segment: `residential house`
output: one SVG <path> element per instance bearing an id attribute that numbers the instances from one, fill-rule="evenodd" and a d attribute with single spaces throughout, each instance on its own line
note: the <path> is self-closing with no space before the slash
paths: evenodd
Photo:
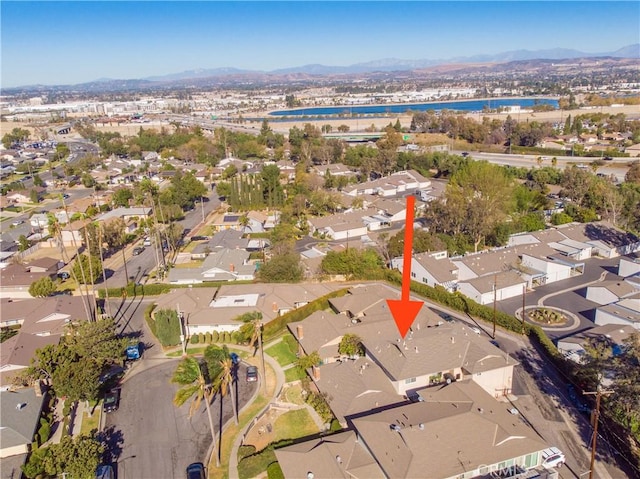
<path id="1" fill-rule="evenodd" d="M 509 270 L 491 275 L 487 275 L 459 282 L 457 285 L 458 291 L 482 305 L 490 304 L 494 301 L 499 301 L 514 297 L 521 296 L 528 281 L 515 271 Z"/>
<path id="2" fill-rule="evenodd" d="M 558 230 L 568 238 L 591 245 L 593 249 L 591 254 L 605 258 L 612 258 L 624 255 L 628 255 L 640 251 L 640 238 L 634 234 L 620 230 L 611 224 L 603 221 L 602 222 L 578 224 L 573 223 L 566 225 L 559 226 Z"/>
<path id="3" fill-rule="evenodd" d="M 445 252 L 445 256 L 439 259 L 438 253 L 425 252 L 413 255 L 411 265 L 411 276 L 413 280 L 433 287 L 440 286 L 451 292 L 457 290 L 458 276 L 458 267 L 448 257 Z M 404 261 L 403 257 L 391 259 L 391 267 L 403 272 Z"/>
<path id="4" fill-rule="evenodd" d="M 45 396 L 37 392 L 35 388 L 25 388 L 11 391 L 6 390 L 0 391 L 0 458 L 4 458 L 29 453 L 37 430 L 40 426 L 40 417 L 45 400 Z"/>
<path id="5" fill-rule="evenodd" d="M 246 250 L 250 241 L 242 236 L 244 234 L 240 231 L 232 229 L 225 229 L 215 233 L 212 238 L 204 242 L 198 242 L 200 243 L 191 250 L 191 259 L 203 259 L 211 253 L 224 248 Z"/>
<path id="6" fill-rule="evenodd" d="M 39 267 L 35 267 L 32 271 L 29 265 L 15 264 L 11 264 L 0 270 L 0 298 L 32 298 L 28 290 L 31 284 L 36 281 L 44 277 L 55 278 L 58 269 L 52 268 L 44 271 Z M 5 313 L 3 312 L 3 318 Z"/>
<path id="7" fill-rule="evenodd" d="M 152 213 L 152 208 L 148 207 L 120 207 L 104 213 L 97 218 L 97 221 L 102 222 L 110 220 L 114 218 L 122 218 L 126 223 L 132 220 L 141 219 L 146 219 L 150 217 Z"/>
<path id="8" fill-rule="evenodd" d="M 204 261 L 201 267 L 193 268 L 172 268 L 169 272 L 169 282 L 175 284 L 192 284 L 201 283 L 209 281 L 228 281 L 253 280 L 255 276 L 256 266 L 248 262 L 250 253 L 245 250 L 224 248 L 221 248 L 210 253 Z"/>
<path id="9" fill-rule="evenodd" d="M 347 240 L 350 238 L 357 238 L 367 234 L 367 226 L 362 218 L 369 216 L 377 215 L 377 210 L 370 208 L 361 212 L 361 210 L 308 219 L 311 234 L 316 233 L 335 240 Z"/>
<path id="10" fill-rule="evenodd" d="M 565 357 L 580 364 L 587 353 L 585 347 L 589 347 L 589 343 L 594 342 L 604 342 L 607 346 L 612 348 L 612 352 L 614 356 L 620 353 L 624 344 L 624 340 L 637 330 L 632 327 L 627 325 L 611 324 L 598 326 L 584 330 L 557 340 L 557 345 L 558 351 Z"/>
<path id="11" fill-rule="evenodd" d="M 238 231 L 242 231 L 244 227 L 242 223 L 242 215 L 238 214 L 225 214 L 220 218 L 215 219 L 211 224 L 214 231 L 220 231 L 224 230 L 231 229 Z"/>
<path id="12" fill-rule="evenodd" d="M 42 187 L 38 187 L 34 186 L 27 190 L 28 189 L 19 190 L 11 192 L 6 195 L 8 200 L 15 203 L 32 203 L 31 194 L 32 190 L 36 192 L 37 200 L 38 202 L 42 200 L 43 196 L 46 192 L 46 189 Z"/>
<path id="13" fill-rule="evenodd" d="M 529 269 L 528 273 L 531 279 L 531 285 L 535 285 L 546 284 L 570 278 L 573 275 L 582 271 L 584 267 L 584 262 L 574 262 L 563 255 L 557 254 L 555 250 L 543 244 L 525 246 L 522 250 L 521 262 L 522 266 Z"/>
<path id="14" fill-rule="evenodd" d="M 600 282 L 589 286 L 587 285 L 585 297 L 589 300 L 601 305 L 611 304 L 633 295 L 639 291 L 640 285 L 620 279 L 621 280 L 612 280 Z"/>
<path id="15" fill-rule="evenodd" d="M 629 277 L 640 274 L 640 257 L 633 257 L 630 256 L 626 257 L 621 257 L 619 263 L 618 271 L 618 275 L 624 278 Z"/>
<path id="16" fill-rule="evenodd" d="M 163 309 L 179 310 L 184 318 L 187 336 L 199 333 L 234 331 L 244 324 L 236 319 L 243 314 L 259 311 L 262 315 L 264 324 L 283 314 L 300 307 L 341 287 L 339 284 L 316 284 L 312 283 L 276 284 L 259 283 L 257 284 L 231 284 L 216 288 L 180 288 L 158 297 L 156 311 Z"/>
<path id="17" fill-rule="evenodd" d="M 318 479 L 365 477 L 406 478 L 429 477 L 449 479 L 487 477 L 491 472 L 504 471 L 505 467 L 517 465 L 525 469 L 537 468 L 542 462 L 542 451 L 548 447 L 531 428 L 522 421 L 514 421 L 506 407 L 499 407 L 493 398 L 472 381 L 454 382 L 442 388 L 433 388 L 423 395 L 423 401 L 403 404 L 349 417 L 350 430 L 277 449 L 275 453 L 285 478 L 310 477 Z"/>
<path id="18" fill-rule="evenodd" d="M 413 169 L 394 173 L 388 176 L 371 181 L 355 185 L 349 185 L 343 189 L 343 193 L 351 196 L 370 195 L 374 194 L 387 197 L 392 196 L 399 195 L 416 190 L 429 188 L 431 182 Z"/>
<path id="19" fill-rule="evenodd" d="M 85 243 L 85 230 L 87 225 L 93 221 L 90 219 L 80 219 L 82 220 L 77 220 L 63 226 L 60 230 L 63 246 L 68 247 L 78 247 Z"/>
<path id="20" fill-rule="evenodd" d="M 595 314 L 595 324 L 600 325 L 614 324 L 619 325 L 628 325 L 640 331 L 640 293 L 636 293 L 612 304 L 605 305 L 597 308 Z"/>
<path id="21" fill-rule="evenodd" d="M 328 174 L 332 176 L 342 176 L 353 177 L 357 176 L 357 173 L 349 168 L 349 167 L 341 163 L 334 163 L 332 164 L 314 165 L 312 169 L 315 170 L 318 175 L 324 177 Z"/>
<path id="22" fill-rule="evenodd" d="M 365 349 L 365 355 L 371 366 L 381 368 L 397 395 L 407 395 L 419 388 L 441 383 L 447 374 L 454 379 L 471 378 L 493 396 L 498 397 L 510 393 L 512 386 L 513 368 L 516 362 L 490 343 L 459 323 L 445 322 L 429 308 L 423 307 L 416 318 L 410 331 L 404 339 L 399 337 L 397 329 L 387 305 L 387 299 L 397 299 L 397 292 L 383 285 L 371 284 L 360 287 L 352 288 L 349 295 L 329 300 L 331 307 L 337 314 L 317 313 L 300 322 L 289 324 L 289 329 L 306 353 L 317 350 L 321 356 L 323 364 L 351 359 L 338 353 L 338 345 L 344 334 L 355 334 L 360 338 Z M 322 366 L 319 374 L 322 378 Z M 321 383 L 316 384 L 322 390 Z"/>

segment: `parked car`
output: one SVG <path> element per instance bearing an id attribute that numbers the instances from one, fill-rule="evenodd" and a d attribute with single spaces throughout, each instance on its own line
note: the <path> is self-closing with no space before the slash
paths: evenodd
<path id="1" fill-rule="evenodd" d="M 566 461 L 564 453 L 555 447 L 551 447 L 542 451 L 542 466 L 546 469 L 556 468 L 560 468 L 564 463 Z"/>
<path id="2" fill-rule="evenodd" d="M 480 335 L 481 334 L 481 330 L 477 327 L 470 327 L 470 330 L 476 334 Z"/>
<path id="3" fill-rule="evenodd" d="M 14 226 L 18 226 L 24 223 L 24 220 L 16 220 L 12 222 L 13 227 Z"/>
<path id="4" fill-rule="evenodd" d="M 62 280 L 66 280 L 70 278 L 70 273 L 69 273 L 65 271 L 62 271 L 57 273 L 57 277 Z"/>
<path id="5" fill-rule="evenodd" d="M 205 472 L 203 463 L 197 462 L 199 463 L 193 463 L 189 465 L 186 469 L 187 479 L 206 479 Z"/>
<path id="6" fill-rule="evenodd" d="M 236 353 L 232 352 L 231 354 L 230 352 L 230 359 L 231 359 L 233 364 L 236 365 L 240 363 L 240 358 Z"/>
<path id="7" fill-rule="evenodd" d="M 249 382 L 254 382 L 258 380 L 258 368 L 255 366 L 250 366 L 247 368 L 246 377 L 246 381 Z"/>
<path id="8" fill-rule="evenodd" d="M 141 246 L 139 247 L 135 247 L 132 252 L 132 255 L 135 256 L 140 255 L 145 249 L 145 248 Z"/>
<path id="9" fill-rule="evenodd" d="M 119 406 L 120 394 L 120 389 L 114 389 L 110 391 L 109 390 L 105 395 L 103 408 L 104 407 L 104 412 L 109 413 L 117 410 Z"/>

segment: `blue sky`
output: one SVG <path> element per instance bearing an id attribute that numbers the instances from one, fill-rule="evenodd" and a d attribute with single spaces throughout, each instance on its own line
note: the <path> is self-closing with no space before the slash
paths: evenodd
<path id="1" fill-rule="evenodd" d="M 35 84 L 73 84 L 105 78 L 131 79 L 181 72 L 186 70 L 231 67 L 266 71 L 308 64 L 343 66 L 386 58 L 417 59 L 443 59 L 524 49 L 570 48 L 590 53 L 608 52 L 638 42 L 640 38 L 640 1 L 589 1 L 433 2 L 331 1 L 315 2 L 181 1 L 35 2 L 2 0 L 0 4 L 1 22 L 1 84 L 3 88 Z"/>

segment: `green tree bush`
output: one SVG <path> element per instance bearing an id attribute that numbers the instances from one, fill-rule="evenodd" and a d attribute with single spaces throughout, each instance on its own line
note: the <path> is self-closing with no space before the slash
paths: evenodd
<path id="1" fill-rule="evenodd" d="M 46 276 L 39 279 L 33 282 L 29 287 L 29 294 L 34 297 L 40 297 L 40 298 L 52 296 L 56 291 L 57 288 L 55 283 L 50 277 Z"/>
<path id="2" fill-rule="evenodd" d="M 156 330 L 158 339 L 163 346 L 174 346 L 180 344 L 180 338 L 181 332 L 180 323 L 176 311 L 174 310 L 165 309 L 157 311 L 154 316 L 156 325 Z"/>

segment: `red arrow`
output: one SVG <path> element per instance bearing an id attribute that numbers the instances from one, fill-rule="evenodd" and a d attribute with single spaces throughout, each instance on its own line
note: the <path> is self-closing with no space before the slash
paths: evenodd
<path id="1" fill-rule="evenodd" d="M 423 301 L 414 301 L 410 300 L 410 290 L 413 234 L 414 212 L 415 197 L 411 196 L 407 197 L 403 263 L 401 297 L 400 301 L 388 299 L 387 302 L 402 338 L 404 338 L 415 319 L 423 304 Z"/>

